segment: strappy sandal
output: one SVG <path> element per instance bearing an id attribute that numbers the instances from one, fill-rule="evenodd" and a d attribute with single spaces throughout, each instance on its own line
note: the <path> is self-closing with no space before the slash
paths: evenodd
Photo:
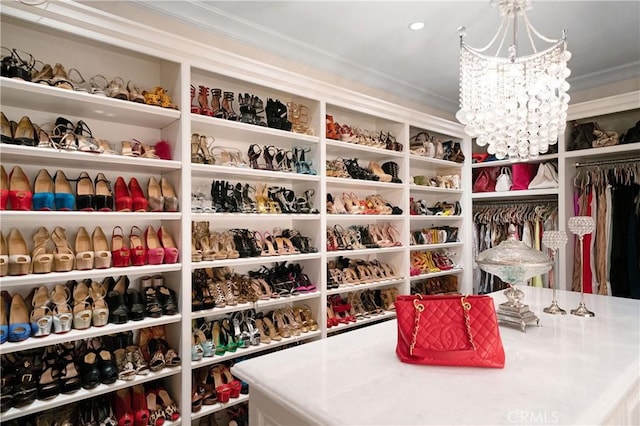
<path id="1" fill-rule="evenodd" d="M 139 157 L 142 153 L 142 144 L 138 140 L 134 139 L 131 141 L 121 141 L 122 156 Z"/>
<path id="2" fill-rule="evenodd" d="M 95 140 L 89 127 L 84 121 L 80 120 L 77 125 L 74 131 L 76 138 L 79 151 L 93 153 L 103 153 L 104 150 L 98 146 Z"/>
<path id="3" fill-rule="evenodd" d="M 145 103 L 145 98 L 142 93 L 141 89 L 140 89 L 134 84 L 130 81 L 129 80 L 126 86 L 126 90 L 128 91 L 128 100 L 132 102 L 143 103 Z"/>
<path id="4" fill-rule="evenodd" d="M 69 79 L 67 73 L 64 68 L 62 64 L 56 63 L 53 69 L 53 77 L 50 82 L 51 85 L 58 88 L 70 90 L 74 90 L 74 85 Z"/>
<path id="5" fill-rule="evenodd" d="M 105 94 L 109 97 L 124 100 L 128 100 L 129 96 L 129 92 L 126 90 L 124 80 L 120 77 L 115 77 L 108 85 L 106 89 Z"/>
<path id="6" fill-rule="evenodd" d="M 102 96 L 107 96 L 107 88 L 109 84 L 108 79 L 102 75 L 95 75 L 89 79 L 90 85 L 90 91 L 89 93 Z"/>
<path id="7" fill-rule="evenodd" d="M 71 68 L 67 73 L 68 79 L 73 85 L 75 91 L 90 93 L 91 89 L 90 85 L 84 78 L 80 72 L 75 68 Z M 72 73 L 75 73 L 77 77 L 75 80 L 71 78 Z"/>

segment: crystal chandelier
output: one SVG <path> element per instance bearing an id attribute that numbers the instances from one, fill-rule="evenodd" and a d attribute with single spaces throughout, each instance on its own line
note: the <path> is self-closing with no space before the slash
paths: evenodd
<path id="1" fill-rule="evenodd" d="M 540 34 L 531 24 L 524 12 L 531 8 L 531 0 L 494 0 L 492 4 L 496 4 L 502 17 L 501 25 L 490 43 L 482 49 L 474 49 L 464 43 L 466 28 L 459 28 L 461 50 L 460 65 L 460 109 L 455 116 L 465 127 L 465 132 L 476 140 L 478 146 L 487 146 L 487 152 L 502 160 L 508 156 L 511 161 L 524 161 L 537 158 L 540 153 L 546 153 L 549 146 L 557 143 L 559 134 L 565 130 L 568 104 L 570 98 L 567 92 L 570 86 L 565 79 L 571 74 L 566 64 L 572 56 L 566 48 L 566 34 L 563 30 L 562 40 L 548 39 Z M 517 56 L 518 19 L 523 20 L 533 53 L 523 56 Z M 500 57 L 510 27 L 512 27 L 512 43 L 507 49 L 507 57 Z M 532 34 L 544 42 L 554 44 L 545 50 L 538 52 Z M 498 44 L 495 56 L 484 54 L 496 44 Z"/>

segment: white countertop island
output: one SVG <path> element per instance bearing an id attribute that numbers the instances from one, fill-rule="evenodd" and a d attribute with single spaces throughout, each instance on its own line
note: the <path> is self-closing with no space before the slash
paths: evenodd
<path id="1" fill-rule="evenodd" d="M 596 314 L 595 318 L 582 318 L 571 315 L 555 316 L 542 313 L 542 308 L 549 305 L 552 293 L 549 289 L 525 288 L 526 302 L 540 318 L 541 327 L 528 327 L 526 332 L 500 326 L 506 357 L 505 369 L 491 369 L 421 366 L 400 363 L 395 354 L 396 336 L 396 320 L 389 321 L 239 363 L 233 367 L 233 373 L 250 384 L 250 425 L 435 425 L 556 424 L 560 425 L 611 424 L 640 424 L 640 301 L 592 295 L 585 295 L 587 307 Z M 558 302 L 567 312 L 578 305 L 579 293 L 558 291 Z M 500 293 L 493 294 L 497 305 L 505 299 Z"/>

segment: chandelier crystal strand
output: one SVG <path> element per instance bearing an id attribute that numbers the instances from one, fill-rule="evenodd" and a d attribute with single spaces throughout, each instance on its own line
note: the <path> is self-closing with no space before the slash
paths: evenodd
<path id="1" fill-rule="evenodd" d="M 461 48 L 460 59 L 460 109 L 455 116 L 465 127 L 465 132 L 476 140 L 478 146 L 487 146 L 487 152 L 501 159 L 508 157 L 513 161 L 524 161 L 537 158 L 539 154 L 547 152 L 550 146 L 557 143 L 559 134 L 565 131 L 569 96 L 567 92 L 570 86 L 565 80 L 570 74 L 567 64 L 571 56 L 566 47 L 565 32 L 561 41 L 547 39 L 539 34 L 526 18 L 525 11 L 531 7 L 531 0 L 501 0 L 495 2 L 503 18 L 500 29 L 489 45 L 481 49 L 474 49 L 464 44 L 465 27 L 459 28 Z M 523 16 L 533 53 L 525 56 L 517 56 L 516 35 L 516 19 Z M 495 56 L 489 56 L 483 53 L 498 41 L 501 46 L 509 26 L 504 20 L 513 20 L 514 42 L 507 50 L 508 57 L 499 57 L 501 47 Z M 531 34 L 546 42 L 553 42 L 554 45 L 538 53 Z"/>

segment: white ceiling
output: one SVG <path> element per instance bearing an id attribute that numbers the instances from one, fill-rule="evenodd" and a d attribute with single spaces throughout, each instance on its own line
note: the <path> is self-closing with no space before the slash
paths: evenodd
<path id="1" fill-rule="evenodd" d="M 459 50 L 458 26 L 467 27 L 466 43 L 477 48 L 487 45 L 497 30 L 500 20 L 497 10 L 488 0 L 480 1 L 263 1 L 131 0 L 134 4 L 208 31 L 214 32 L 268 51 L 399 96 L 408 100 L 454 113 L 458 103 Z M 640 1 L 552 1 L 536 0 L 528 14 L 531 23 L 543 36 L 560 39 L 563 29 L 567 29 L 569 50 L 574 54 L 570 62 L 572 91 L 586 89 L 640 76 Z M 426 29 L 412 32 L 407 25 L 414 21 L 425 21 Z M 522 37 L 518 45 L 521 50 L 530 44 Z M 539 41 L 538 49 L 548 46 Z"/>

